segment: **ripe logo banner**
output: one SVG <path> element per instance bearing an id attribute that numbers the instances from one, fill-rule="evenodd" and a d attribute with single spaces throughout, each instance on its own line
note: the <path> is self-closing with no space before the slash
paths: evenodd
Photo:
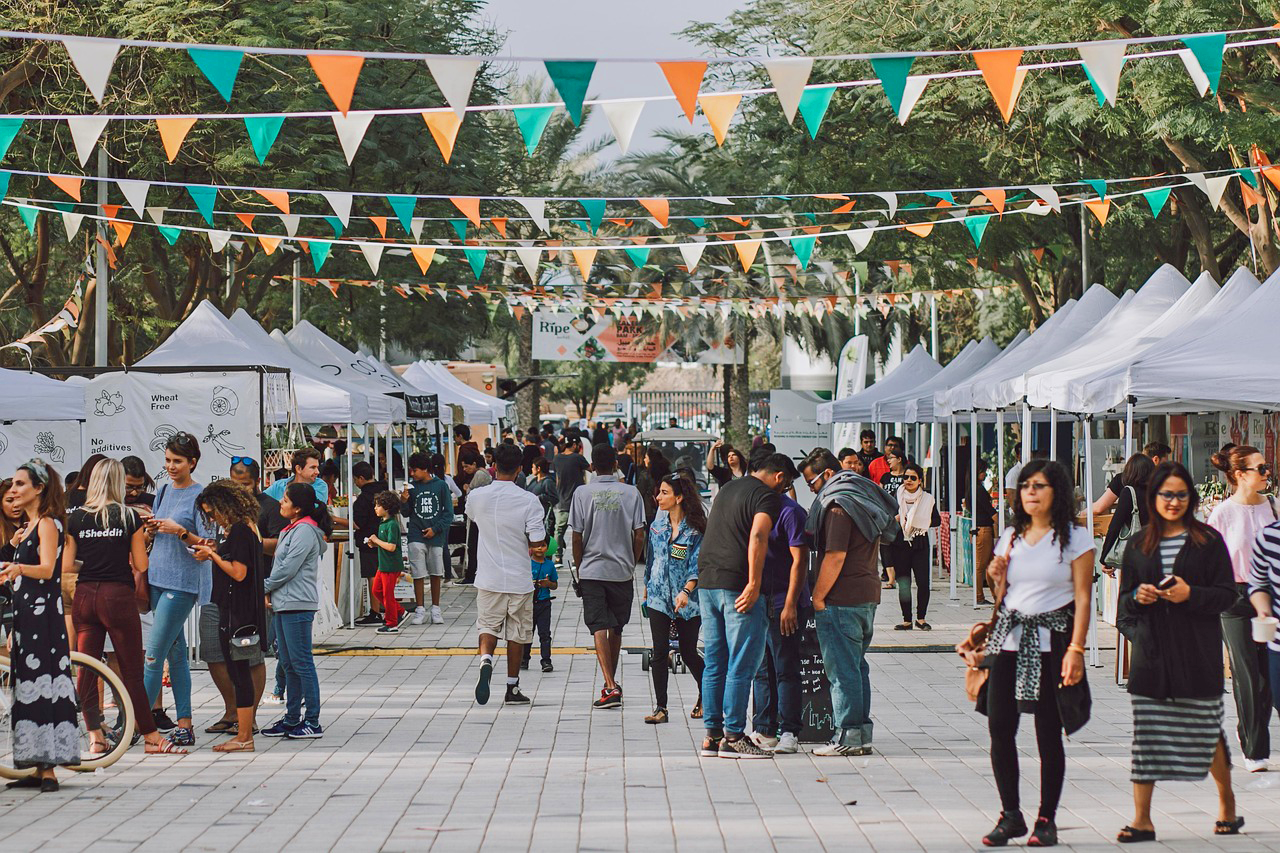
<path id="1" fill-rule="evenodd" d="M 677 334 L 676 328 L 657 318 L 603 317 L 598 320 L 570 312 L 535 311 L 533 322 L 533 358 L 550 360 L 649 363 L 655 362 L 736 363 L 742 360 L 741 348 L 736 348 L 732 337 L 709 336 L 691 327 L 685 327 Z"/>
<path id="2" fill-rule="evenodd" d="M 99 453 L 118 459 L 132 454 L 141 458 L 157 484 L 167 479 L 163 464 L 165 443 L 177 431 L 187 431 L 199 439 L 201 455 L 194 478 L 203 484 L 227 476 L 231 458 L 248 457 L 262 462 L 260 376 L 254 371 L 214 371 L 164 374 L 133 371 L 101 375 L 85 384 L 86 419 L 83 432 L 83 456 Z"/>

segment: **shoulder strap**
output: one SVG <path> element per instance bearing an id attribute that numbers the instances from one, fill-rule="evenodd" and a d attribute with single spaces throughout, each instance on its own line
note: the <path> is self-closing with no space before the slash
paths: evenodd
<path id="1" fill-rule="evenodd" d="M 1267 500 L 1273 514 L 1273 519 L 1276 521 L 1280 521 L 1280 513 L 1278 513 L 1274 496 L 1268 495 Z"/>

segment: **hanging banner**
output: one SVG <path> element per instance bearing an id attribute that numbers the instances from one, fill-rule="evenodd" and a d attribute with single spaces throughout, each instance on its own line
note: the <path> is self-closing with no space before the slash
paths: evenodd
<path id="1" fill-rule="evenodd" d="M 81 431 L 81 421 L 33 421 L 0 422 L 0 478 L 10 477 L 18 466 L 32 458 L 41 458 L 63 477 L 69 472 L 78 470 L 83 462 Z"/>
<path id="2" fill-rule="evenodd" d="M 849 339 L 842 349 L 836 363 L 837 372 L 836 383 L 833 399 L 839 400 L 864 390 L 866 386 L 866 374 L 868 354 L 868 336 L 858 335 Z M 832 428 L 831 450 L 836 451 L 846 447 L 859 448 L 858 435 L 862 426 L 857 423 L 835 423 Z"/>
<path id="3" fill-rule="evenodd" d="M 829 438 L 829 428 L 816 422 L 817 405 L 824 400 L 812 391 L 782 390 L 770 390 L 769 427 L 769 439 L 779 452 L 791 457 L 797 464 L 813 449 L 826 446 Z"/>
<path id="4" fill-rule="evenodd" d="M 227 475 L 232 457 L 248 457 L 261 461 L 262 448 L 260 382 L 257 371 L 226 372 L 218 371 L 162 374 L 132 371 L 101 375 L 85 384 L 86 421 L 84 427 L 83 452 L 86 457 L 98 452 L 117 459 L 131 455 L 140 456 L 157 485 L 168 479 L 164 469 L 164 450 L 167 439 L 178 431 L 190 432 L 200 441 L 201 457 L 195 476 L 198 481 L 206 484 Z"/>
<path id="5" fill-rule="evenodd" d="M 646 363 L 661 362 L 679 362 L 709 364 L 740 363 L 744 355 L 730 334 L 709 340 L 696 333 L 678 334 L 675 326 L 660 318 L 604 317 L 597 320 L 569 312 L 534 311 L 532 358 L 551 360 Z"/>

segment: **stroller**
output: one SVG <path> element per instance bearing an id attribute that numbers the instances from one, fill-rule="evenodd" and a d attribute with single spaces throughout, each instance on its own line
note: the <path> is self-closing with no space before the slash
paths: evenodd
<path id="1" fill-rule="evenodd" d="M 668 639 L 669 646 L 668 661 L 669 668 L 673 674 L 687 673 L 687 666 L 683 660 L 679 647 L 679 640 L 676 620 L 671 621 Z M 649 671 L 653 662 L 653 654 L 652 649 L 645 649 L 642 658 L 642 671 Z"/>

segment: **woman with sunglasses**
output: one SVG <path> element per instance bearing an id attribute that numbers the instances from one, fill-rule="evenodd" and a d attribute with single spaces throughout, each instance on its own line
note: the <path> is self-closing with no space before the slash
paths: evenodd
<path id="1" fill-rule="evenodd" d="M 1260 493 L 1268 487 L 1271 470 L 1256 447 L 1228 445 L 1210 458 L 1214 466 L 1223 471 L 1233 491 L 1230 497 L 1219 504 L 1209 516 L 1208 524 L 1220 533 L 1231 556 L 1232 571 L 1239 594 L 1237 600 L 1221 617 L 1223 635 L 1230 658 L 1233 694 L 1238 716 L 1237 732 L 1246 770 L 1252 772 L 1268 770 L 1270 750 L 1269 726 L 1272 709 L 1266 646 L 1253 641 L 1251 620 L 1255 614 L 1247 591 L 1254 542 L 1262 528 L 1279 520 L 1273 500 Z"/>
<path id="2" fill-rule="evenodd" d="M 1134 786 L 1135 817 L 1116 837 L 1121 844 L 1156 840 L 1150 805 L 1157 780 L 1199 781 L 1212 774 L 1220 795 L 1215 835 L 1238 834 L 1245 821 L 1238 816 L 1231 784 L 1230 761 L 1222 725 L 1224 717 L 1221 614 L 1237 599 L 1230 553 L 1217 531 L 1194 518 L 1199 499 L 1189 472 L 1179 463 L 1165 462 L 1156 467 L 1147 492 L 1152 518 L 1126 550 L 1122 564 L 1117 625 L 1132 644 L 1128 687 L 1134 716 L 1131 775 Z"/>
<path id="3" fill-rule="evenodd" d="M 915 463 L 907 463 L 902 484 L 895 495 L 899 509 L 897 518 L 902 531 L 901 538 L 890 545 L 893 556 L 893 564 L 899 571 L 897 583 L 903 620 L 894 630 L 910 630 L 914 627 L 927 631 L 932 629 L 926 619 L 930 595 L 930 549 L 929 530 L 939 526 L 941 522 L 935 499 L 923 489 L 923 469 Z M 916 619 L 913 627 L 911 615 L 911 588 L 913 575 L 917 589 Z"/>
<path id="4" fill-rule="evenodd" d="M 699 687 L 699 697 L 690 716 L 696 720 L 702 717 L 700 689 L 704 663 L 697 646 L 701 622 L 697 602 L 698 558 L 703 535 L 706 530 L 706 519 L 696 487 L 682 474 L 671 474 L 662 479 L 656 492 L 658 511 L 649 531 L 646 545 L 644 585 L 642 599 L 651 626 L 652 652 L 650 668 L 654 686 L 656 705 L 654 712 L 645 718 L 646 724 L 668 723 L 668 691 L 670 635 L 674 623 L 683 660 Z"/>

